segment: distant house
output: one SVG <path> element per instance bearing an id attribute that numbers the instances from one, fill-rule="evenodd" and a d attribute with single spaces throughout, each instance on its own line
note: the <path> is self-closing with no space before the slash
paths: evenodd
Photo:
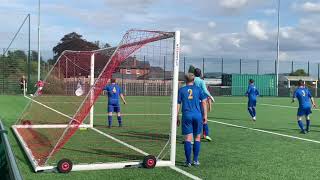
<path id="1" fill-rule="evenodd" d="M 124 74 L 138 77 L 143 76 L 149 73 L 150 71 L 150 63 L 147 61 L 141 61 L 136 59 L 138 58 L 134 57 L 129 57 L 121 64 L 119 68 L 119 72 L 120 74 Z"/>

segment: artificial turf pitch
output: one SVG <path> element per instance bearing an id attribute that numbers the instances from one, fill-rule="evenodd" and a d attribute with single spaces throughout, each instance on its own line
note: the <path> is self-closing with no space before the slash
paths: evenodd
<path id="1" fill-rule="evenodd" d="M 214 109 L 209 115 L 209 125 L 214 142 L 202 142 L 200 157 L 200 167 L 183 168 L 184 156 L 182 138 L 178 129 L 177 148 L 177 167 L 203 179 L 318 179 L 320 172 L 318 167 L 320 148 L 320 114 L 319 110 L 314 110 L 311 119 L 311 133 L 304 135 L 299 133 L 296 121 L 296 104 L 291 104 L 290 98 L 277 98 L 263 97 L 258 100 L 257 115 L 257 122 L 251 121 L 246 110 L 246 99 L 242 97 L 217 97 Z M 123 117 L 124 126 L 122 130 L 115 127 L 108 131 L 104 126 L 105 122 L 105 99 L 101 98 L 95 107 L 95 124 L 97 129 L 107 132 L 124 141 L 148 152 L 160 150 L 151 146 L 153 142 L 158 143 L 159 147 L 165 144 L 167 136 L 161 137 L 157 135 L 150 137 L 146 136 L 152 131 L 164 134 L 168 133 L 168 126 L 170 112 L 169 97 L 127 97 L 128 104 L 122 107 L 123 114 L 129 114 Z M 116 170 L 108 170 L 73 172 L 68 174 L 48 173 L 34 173 L 27 158 L 15 138 L 12 132 L 9 132 L 10 141 L 15 153 L 20 170 L 25 179 L 187 179 L 187 177 L 169 168 L 157 168 L 150 170 L 139 168 L 132 168 Z M 140 159 L 140 155 L 125 149 L 105 138 L 87 131 L 79 131 L 66 146 L 60 156 L 76 156 L 85 161 L 99 159 L 107 154 L 110 161 L 123 161 L 127 159 Z M 0 96 L 0 116 L 7 128 L 14 124 L 28 101 L 21 96 Z M 159 126 L 152 128 L 153 121 L 146 120 L 147 114 L 159 114 L 159 116 L 153 115 Z M 255 129 L 238 128 L 215 122 L 221 122 L 234 125 L 238 125 Z M 96 145 L 88 151 L 84 144 L 89 141 Z M 313 142 L 294 138 L 295 137 L 313 140 Z M 151 130 L 147 130 L 143 128 L 148 126 Z M 115 117 L 113 125 L 117 125 Z M 284 137 L 280 135 L 290 135 L 290 137 Z M 254 129 L 263 130 L 264 131 L 255 131 Z"/>

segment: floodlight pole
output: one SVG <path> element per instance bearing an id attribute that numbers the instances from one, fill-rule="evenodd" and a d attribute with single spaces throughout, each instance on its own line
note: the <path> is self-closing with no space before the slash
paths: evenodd
<path id="1" fill-rule="evenodd" d="M 278 6 L 277 10 L 278 8 L 277 21 L 278 19 L 277 26 L 277 58 L 276 63 L 277 61 L 276 66 L 276 90 L 277 90 L 276 94 L 278 97 L 279 89 L 279 64 L 280 48 L 280 43 L 279 39 L 280 31 L 280 0 L 278 0 Z"/>
<path id="2" fill-rule="evenodd" d="M 40 71 L 41 69 L 40 68 L 41 64 L 40 66 L 41 62 L 39 61 L 41 60 L 40 45 L 40 0 L 38 0 L 38 82 L 40 79 L 40 74 L 41 76 Z"/>

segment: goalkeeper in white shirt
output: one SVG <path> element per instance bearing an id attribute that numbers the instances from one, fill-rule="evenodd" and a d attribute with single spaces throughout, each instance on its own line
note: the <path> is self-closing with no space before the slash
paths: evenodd
<path id="1" fill-rule="evenodd" d="M 208 109 L 210 112 L 211 110 L 211 106 L 213 101 L 214 103 L 214 99 L 208 90 L 203 79 L 201 79 L 202 74 L 200 69 L 199 68 L 195 68 L 197 69 L 194 69 L 194 73 L 195 77 L 194 82 L 195 85 L 201 88 L 204 93 L 204 94 L 208 96 L 208 100 L 207 100 L 209 108 Z M 208 141 L 212 141 L 212 140 L 209 135 L 210 135 L 209 130 L 208 124 L 207 123 L 203 123 L 203 138 L 207 140 Z"/>

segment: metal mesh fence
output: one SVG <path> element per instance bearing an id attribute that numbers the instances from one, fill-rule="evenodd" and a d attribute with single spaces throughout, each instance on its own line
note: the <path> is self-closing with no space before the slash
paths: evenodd
<path id="1" fill-rule="evenodd" d="M 187 73 L 190 66 L 192 65 L 201 69 L 206 80 L 215 79 L 219 83 L 223 79 L 222 75 L 231 74 L 256 74 L 261 75 L 276 74 L 276 60 L 261 60 L 243 59 L 215 58 L 193 57 L 181 57 L 180 64 L 180 81 L 184 80 L 183 75 Z M 153 67 L 153 65 L 148 63 L 152 60 L 152 57 L 148 57 L 143 61 L 144 57 L 139 57 L 141 60 L 141 66 L 139 66 L 137 70 L 126 70 L 122 67 L 121 73 L 116 74 L 115 78 L 117 78 L 119 83 L 125 90 L 125 94 L 130 95 L 170 96 L 171 87 L 167 85 L 167 81 L 171 79 L 170 75 L 167 73 L 171 71 L 166 64 L 166 57 L 163 57 L 155 61 L 164 64 L 160 67 Z M 37 61 L 31 59 L 31 68 L 29 73 L 27 63 L 27 57 L 22 58 L 20 57 L 10 56 L 2 57 L 0 59 L 0 93 L 5 94 L 16 94 L 21 93 L 19 84 L 19 80 L 24 74 L 27 78 L 30 73 L 30 77 L 28 89 L 30 93 L 35 90 L 33 87 L 37 79 Z M 279 66 L 279 72 L 280 76 L 286 76 L 298 70 L 303 70 L 306 74 L 316 79 L 319 79 L 319 68 L 320 66 L 318 62 L 285 61 L 280 61 Z M 46 74 L 52 66 L 45 62 L 42 62 L 41 67 L 41 74 Z M 220 90 L 215 90 L 223 93 L 216 93 L 214 94 L 228 95 L 228 91 L 224 92 L 221 92 L 227 89 L 222 87 Z M 279 95 L 284 94 L 288 94 L 288 90 L 279 90 Z M 138 74 L 139 71 L 149 73 L 149 75 L 142 76 Z M 154 94 L 153 91 L 158 91 L 160 88 L 163 93 L 159 94 Z M 224 84 L 216 83 L 215 86 L 220 86 Z M 226 86 L 231 86 L 231 84 L 227 84 Z"/>

